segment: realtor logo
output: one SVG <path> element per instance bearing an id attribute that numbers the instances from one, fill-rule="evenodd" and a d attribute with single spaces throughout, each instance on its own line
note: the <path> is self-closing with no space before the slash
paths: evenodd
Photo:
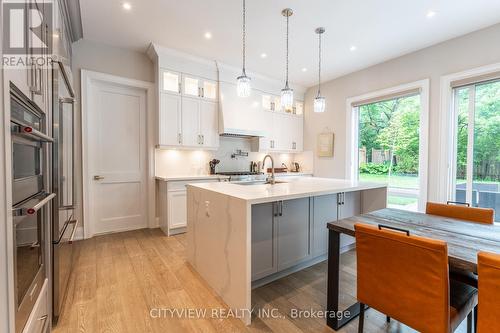
<path id="1" fill-rule="evenodd" d="M 48 1 L 41 1 L 37 3 L 32 2 L 4 1 L 2 22 L 3 26 L 3 49 L 4 57 L 1 64 L 5 67 L 25 66 L 35 62 L 40 62 L 43 56 L 52 54 L 52 2 Z"/>

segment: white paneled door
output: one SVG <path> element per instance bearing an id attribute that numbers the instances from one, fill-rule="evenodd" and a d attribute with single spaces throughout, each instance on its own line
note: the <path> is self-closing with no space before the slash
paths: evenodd
<path id="1" fill-rule="evenodd" d="M 87 126 L 88 135 L 86 139 L 87 155 L 88 203 L 90 220 L 84 223 L 91 223 L 92 234 L 96 234 L 143 228 L 147 226 L 147 214 L 146 201 L 147 195 L 146 160 L 147 156 L 146 137 L 146 95 L 145 90 L 101 81 L 91 81 L 88 91 Z"/>

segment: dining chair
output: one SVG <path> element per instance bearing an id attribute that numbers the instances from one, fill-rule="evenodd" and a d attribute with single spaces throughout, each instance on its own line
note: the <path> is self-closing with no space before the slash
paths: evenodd
<path id="1" fill-rule="evenodd" d="M 490 208 L 471 207 L 466 203 L 461 203 L 448 201 L 447 204 L 437 203 L 431 202 L 427 202 L 426 207 L 426 214 L 436 215 L 446 217 L 454 218 L 473 222 L 489 224 L 494 224 L 494 210 Z"/>
<path id="2" fill-rule="evenodd" d="M 446 217 L 454 218 L 479 223 L 490 224 L 494 224 L 494 210 L 490 208 L 471 207 L 466 203 L 454 202 L 448 201 L 447 204 L 427 202 L 426 207 L 426 214 L 436 215 Z M 477 277 L 474 273 L 454 268 L 450 268 L 450 278 L 477 287 Z"/>
<path id="3" fill-rule="evenodd" d="M 477 302 L 477 289 L 455 281 L 450 281 L 448 274 L 448 259 L 447 242 L 410 235 L 409 231 L 380 225 L 376 226 L 357 223 L 355 227 L 357 262 L 357 299 L 361 303 L 358 332 L 363 332 L 365 306 L 369 306 L 385 315 L 421 332 L 435 333 L 453 332 L 467 316 L 467 331 L 472 332 L 472 311 Z"/>
<path id="4" fill-rule="evenodd" d="M 478 313 L 478 332 L 483 333 L 496 332 L 500 332 L 500 265 L 500 255 L 490 253 L 480 252 L 478 256 L 479 294 Z"/>

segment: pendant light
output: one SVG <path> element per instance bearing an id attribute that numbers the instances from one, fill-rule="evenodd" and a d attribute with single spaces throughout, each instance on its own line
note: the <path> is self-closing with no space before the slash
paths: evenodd
<path id="1" fill-rule="evenodd" d="M 321 96 L 320 88 L 321 82 L 321 45 L 322 35 L 325 31 L 325 28 L 321 27 L 320 27 L 315 30 L 316 35 L 317 34 L 318 34 L 319 44 L 319 51 L 318 78 L 318 92 L 316 97 L 314 100 L 314 112 L 319 113 L 323 113 L 325 110 L 326 105 L 325 98 Z"/>
<path id="2" fill-rule="evenodd" d="M 292 9 L 288 8 L 282 10 L 282 14 L 286 19 L 286 76 L 285 87 L 281 91 L 281 107 L 285 109 L 285 110 L 290 109 L 293 107 L 294 98 L 293 94 L 293 90 L 289 86 L 288 76 L 289 56 L 289 19 L 293 14 Z"/>
<path id="3" fill-rule="evenodd" d="M 242 75 L 237 77 L 237 95 L 240 97 L 248 97 L 251 92 L 251 78 L 246 75 L 246 67 L 245 69 L 246 63 L 246 2 L 247 1 L 243 0 L 243 17 L 242 40 L 242 46 L 243 44 L 242 50 L 243 58 Z"/>

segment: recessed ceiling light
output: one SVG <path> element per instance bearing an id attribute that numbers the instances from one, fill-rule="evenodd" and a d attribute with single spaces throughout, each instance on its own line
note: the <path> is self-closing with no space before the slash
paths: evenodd
<path id="1" fill-rule="evenodd" d="M 350 51 L 356 51 L 357 49 L 357 47 L 353 45 L 350 47 Z"/>
<path id="2" fill-rule="evenodd" d="M 426 15 L 428 17 L 426 18 L 431 18 L 435 16 L 436 14 L 436 12 L 431 10 L 429 11 L 428 11 Z"/>
<path id="3" fill-rule="evenodd" d="M 204 37 L 207 39 L 211 39 L 212 37 L 212 36 L 211 32 L 205 32 Z"/>
<path id="4" fill-rule="evenodd" d="M 260 57 L 264 59 L 265 58 L 267 58 L 267 54 L 265 53 L 261 53 Z"/>
<path id="5" fill-rule="evenodd" d="M 122 5 L 123 9 L 127 10 L 128 11 L 132 9 L 132 7 L 130 3 L 126 2 L 125 1 Z"/>
<path id="6" fill-rule="evenodd" d="M 307 68 L 302 68 L 302 72 L 307 72 Z"/>

